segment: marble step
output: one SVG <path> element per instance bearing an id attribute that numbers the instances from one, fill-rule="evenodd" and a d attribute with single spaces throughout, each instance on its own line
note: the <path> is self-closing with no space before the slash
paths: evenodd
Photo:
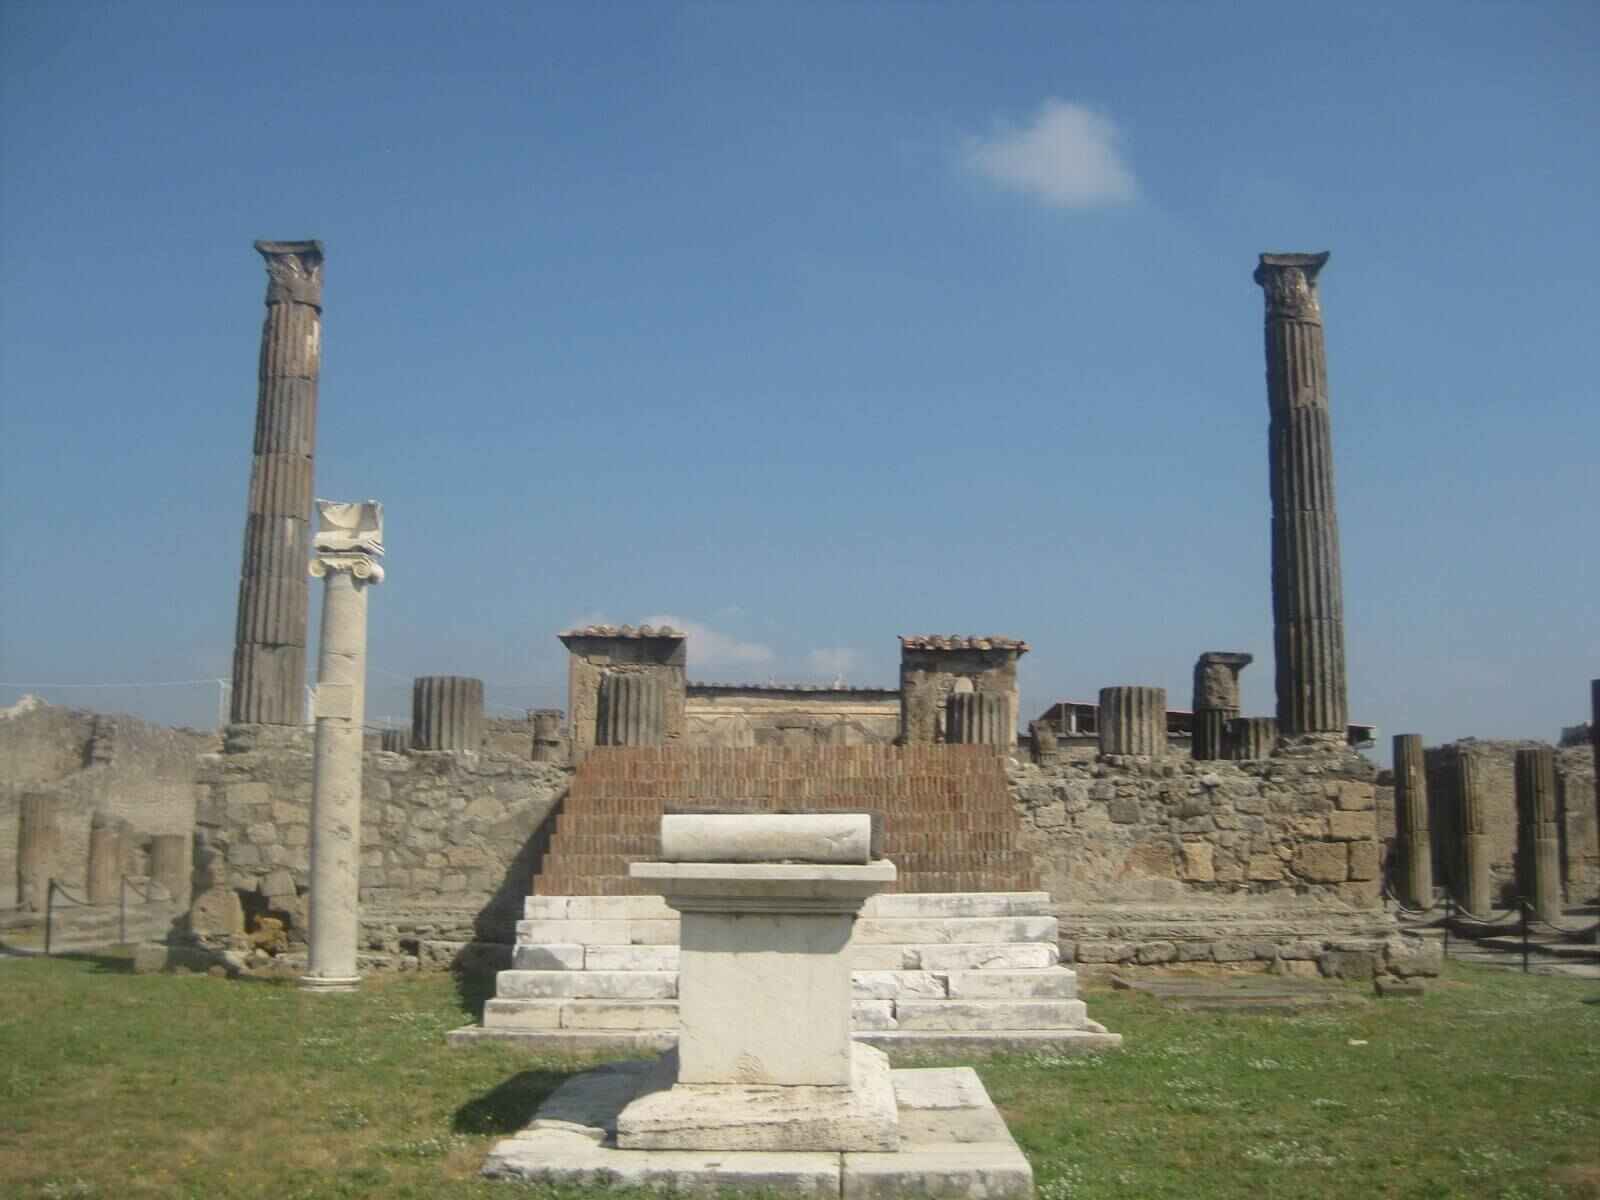
<path id="1" fill-rule="evenodd" d="M 880 918 L 1052 916 L 1049 892 L 1031 892 L 879 894 L 868 899 L 861 910 L 864 917 Z M 524 917 L 531 920 L 645 918 L 676 919 L 676 914 L 660 896 L 530 896 L 525 899 Z"/>
<path id="2" fill-rule="evenodd" d="M 1012 1000 L 1072 1000 L 1077 996 L 1077 975 L 1067 967 L 1026 970 L 989 970 L 936 972 L 916 970 L 865 970 L 852 972 L 852 997 L 859 1000 L 953 999 L 963 1001 Z M 498 973 L 496 995 L 502 999 L 674 999 L 677 995 L 676 951 L 669 960 L 661 955 L 649 964 L 664 969 L 630 969 L 619 965 L 613 969 L 531 968 L 516 967 Z"/>
<path id="3" fill-rule="evenodd" d="M 846 949 L 854 971 L 1023 972 L 1054 968 L 1059 962 L 1059 950 L 1052 941 L 1006 944 L 887 944 L 853 945 Z M 591 971 L 674 971 L 678 969 L 677 937 L 669 941 L 651 944 L 628 943 L 520 942 L 513 949 L 513 968 L 520 970 Z"/>
<path id="4" fill-rule="evenodd" d="M 1056 918 L 1048 916 L 1014 917 L 860 917 L 855 923 L 851 938 L 852 946 L 930 944 L 979 944 L 1056 943 L 1059 934 Z M 517 944 L 649 945 L 677 943 L 680 922 L 674 917 L 617 917 L 526 919 L 516 923 Z"/>

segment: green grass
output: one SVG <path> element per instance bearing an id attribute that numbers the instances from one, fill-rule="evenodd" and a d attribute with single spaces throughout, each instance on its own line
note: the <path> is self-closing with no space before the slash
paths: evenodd
<path id="1" fill-rule="evenodd" d="M 981 1073 L 1035 1167 L 1042 1200 L 1097 1197 L 1496 1197 L 1600 1197 L 1600 984 L 1492 973 L 1453 966 L 1422 1001 L 1373 1001 L 1306 1015 L 1181 1014 L 1129 993 L 1093 992 L 1092 1013 L 1127 1038 L 1124 1052 L 1094 1059 L 1016 1056 L 982 1065 Z M 583 1063 L 493 1044 L 448 1050 L 443 1033 L 467 1020 L 471 1002 L 445 977 L 371 979 L 359 996 L 307 995 L 286 984 L 126 974 L 117 960 L 13 960 L 0 965 L 0 1196 L 32 1198 L 502 1197 L 529 1192 L 474 1178 L 491 1142 L 521 1125 L 542 1097 Z"/>

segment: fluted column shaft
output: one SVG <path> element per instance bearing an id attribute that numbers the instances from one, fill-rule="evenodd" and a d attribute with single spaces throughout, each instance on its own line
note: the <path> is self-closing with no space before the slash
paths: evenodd
<path id="1" fill-rule="evenodd" d="M 161 884 L 177 902 L 188 905 L 192 898 L 193 859 L 192 838 L 184 834 L 160 834 L 152 836 L 149 873 L 150 877 Z"/>
<path id="2" fill-rule="evenodd" d="M 258 401 L 237 616 L 230 720 L 236 723 L 299 725 L 303 718 L 309 594 L 306 566 L 309 557 L 320 346 L 323 256 L 318 242 L 255 242 L 270 274 L 258 369 Z"/>
<path id="3" fill-rule="evenodd" d="M 946 702 L 945 741 L 951 744 L 982 744 L 1004 747 L 1008 729 L 1009 706 L 1008 697 L 993 693 L 971 692 L 951 692 Z"/>
<path id="4" fill-rule="evenodd" d="M 97 811 L 92 815 L 89 834 L 86 885 L 86 898 L 91 905 L 108 905 L 117 903 L 120 897 L 123 860 L 125 822 L 102 811 Z"/>
<path id="5" fill-rule="evenodd" d="M 561 728 L 562 711 L 555 709 L 539 709 L 532 712 L 532 761 L 551 763 L 562 762 L 565 756 Z"/>
<path id="6" fill-rule="evenodd" d="M 1406 903 L 1418 908 L 1428 908 L 1432 903 L 1433 891 L 1431 820 L 1429 809 L 1422 739 L 1418 734 L 1395 735 L 1393 742 L 1393 761 L 1398 849 L 1401 865 L 1401 884 Z"/>
<path id="7" fill-rule="evenodd" d="M 1522 897 L 1533 904 L 1537 918 L 1554 923 L 1562 914 L 1561 864 L 1554 754 L 1550 747 L 1518 749 L 1515 760 L 1515 790 L 1519 824 L 1519 872 Z"/>
<path id="8" fill-rule="evenodd" d="M 476 751 L 480 749 L 484 733 L 484 688 L 482 680 L 470 677 L 446 676 L 416 677 L 413 687 L 413 721 L 411 745 L 412 750 L 447 751 Z"/>
<path id="9" fill-rule="evenodd" d="M 1230 722 L 1228 738 L 1229 757 L 1236 760 L 1257 760 L 1271 757 L 1276 747 L 1279 732 L 1277 719 L 1264 717 L 1239 717 Z"/>
<path id="10" fill-rule="evenodd" d="M 1251 654 L 1239 652 L 1208 651 L 1200 655 L 1195 665 L 1192 703 L 1193 727 L 1191 755 L 1197 762 L 1228 758 L 1228 731 L 1230 723 L 1240 715 L 1239 672 L 1254 660 Z"/>
<path id="11" fill-rule="evenodd" d="M 1156 758 L 1165 756 L 1167 749 L 1166 719 L 1167 707 L 1165 688 L 1138 686 L 1121 686 L 1100 689 L 1098 713 L 1099 748 L 1100 754 L 1135 755 Z"/>
<path id="12" fill-rule="evenodd" d="M 49 792 L 29 792 L 20 797 L 17 854 L 17 908 L 25 912 L 42 912 L 46 910 L 49 881 L 56 868 L 60 836 L 57 821 L 57 798 Z"/>
<path id="13" fill-rule="evenodd" d="M 613 672 L 602 677 L 598 704 L 598 744 L 614 746 L 658 746 L 664 743 L 665 713 L 665 691 L 659 676 L 653 673 Z"/>
<path id="14" fill-rule="evenodd" d="M 1254 276 L 1266 296 L 1265 343 L 1269 409 L 1269 454 L 1272 508 L 1272 577 L 1278 720 L 1282 735 L 1344 734 L 1348 721 L 1340 556 L 1335 498 L 1323 328 L 1315 281 L 1328 255 L 1264 254 Z"/>
<path id="15" fill-rule="evenodd" d="M 1467 750 L 1458 750 L 1457 759 L 1461 879 L 1457 890 L 1457 899 L 1470 913 L 1481 916 L 1488 914 L 1492 903 L 1491 871 L 1485 788 L 1478 756 Z"/>

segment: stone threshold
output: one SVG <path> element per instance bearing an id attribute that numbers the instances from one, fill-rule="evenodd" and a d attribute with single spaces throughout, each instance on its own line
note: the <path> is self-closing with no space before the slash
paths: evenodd
<path id="1" fill-rule="evenodd" d="M 481 1172 L 491 1179 L 573 1186 L 596 1185 L 645 1187 L 681 1195 L 713 1197 L 728 1191 L 852 1200 L 891 1196 L 918 1197 L 972 1196 L 995 1200 L 1032 1200 L 1032 1171 L 972 1068 L 892 1070 L 900 1145 L 893 1151 L 624 1150 L 616 1147 L 617 1116 L 649 1081 L 654 1062 L 632 1062 L 607 1065 L 569 1080 L 548 1097 L 526 1129 L 494 1145 Z"/>
<path id="2" fill-rule="evenodd" d="M 1066 1029 L 982 1031 L 863 1031 L 852 1034 L 852 1040 L 892 1053 L 934 1054 L 955 1053 L 970 1057 L 1048 1050 L 1055 1053 L 1090 1054 L 1121 1049 L 1123 1036 L 1098 1027 L 1090 1029 Z M 486 1041 L 514 1042 L 546 1052 L 582 1054 L 594 1052 L 667 1051 L 677 1044 L 677 1030 L 527 1030 L 466 1025 L 447 1032 L 447 1045 L 458 1048 Z"/>

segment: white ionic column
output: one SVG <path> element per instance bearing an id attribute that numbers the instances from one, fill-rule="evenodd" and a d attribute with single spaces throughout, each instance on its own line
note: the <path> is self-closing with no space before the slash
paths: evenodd
<path id="1" fill-rule="evenodd" d="M 325 580 L 315 705 L 314 773 L 311 821 L 309 966 L 300 986 L 313 991 L 355 991 L 359 983 L 357 961 L 364 696 L 368 588 L 382 581 L 385 572 L 375 559 L 382 555 L 382 506 L 375 501 L 344 503 L 317 500 L 318 530 L 310 573 Z"/>

